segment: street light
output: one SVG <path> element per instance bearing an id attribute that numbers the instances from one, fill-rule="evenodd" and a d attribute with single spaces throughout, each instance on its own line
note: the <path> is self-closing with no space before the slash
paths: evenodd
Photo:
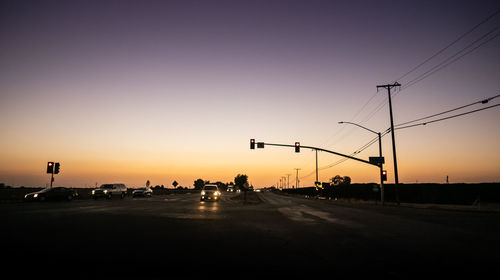
<path id="1" fill-rule="evenodd" d="M 379 149 L 379 157 L 382 158 L 382 151 L 381 138 L 381 134 L 380 132 L 376 132 L 370 129 L 355 123 L 349 122 L 340 121 L 339 124 L 349 124 L 357 126 L 368 131 L 377 135 L 378 135 Z M 380 176 L 381 196 L 381 203 L 384 204 L 384 198 L 383 171 L 383 162 L 381 161 L 379 162 L 380 172 Z"/>

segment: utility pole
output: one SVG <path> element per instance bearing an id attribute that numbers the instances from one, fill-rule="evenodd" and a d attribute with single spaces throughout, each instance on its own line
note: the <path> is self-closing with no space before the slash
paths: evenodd
<path id="1" fill-rule="evenodd" d="M 286 174 L 287 176 L 287 187 L 289 190 L 289 178 L 291 174 Z"/>
<path id="2" fill-rule="evenodd" d="M 395 185 L 395 189 L 396 201 L 399 206 L 399 202 L 400 204 L 399 197 L 398 187 L 399 183 L 398 175 L 397 162 L 396 150 L 395 141 L 394 128 L 393 113 L 392 108 L 391 93 L 391 89 L 394 87 L 400 87 L 401 85 L 397 82 L 393 83 L 395 84 L 377 85 L 377 90 L 380 88 L 386 88 L 388 92 L 389 109 L 390 113 L 391 131 L 392 140 L 393 156 L 394 165 Z"/>
<path id="3" fill-rule="evenodd" d="M 298 172 L 300 169 L 301 168 L 295 168 L 296 172 L 296 181 L 295 188 L 298 188 L 299 187 Z"/>

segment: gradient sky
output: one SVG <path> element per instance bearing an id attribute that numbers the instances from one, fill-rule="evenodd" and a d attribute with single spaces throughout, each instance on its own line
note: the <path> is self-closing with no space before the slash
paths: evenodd
<path id="1" fill-rule="evenodd" d="M 389 127 L 388 107 L 386 90 L 376 93 L 376 86 L 392 82 L 441 49 L 500 8 L 499 1 L 469 1 L 2 1 L 0 15 L 0 182 L 16 186 L 45 186 L 51 177 L 45 171 L 47 161 L 61 162 L 61 173 L 56 176 L 55 184 L 76 187 L 92 186 L 96 183 L 122 182 L 131 187 L 144 185 L 145 181 L 170 187 L 174 179 L 184 186 L 192 186 L 195 179 L 229 182 L 239 173 L 247 174 L 254 187 L 274 186 L 281 177 L 290 174 L 290 186 L 295 184 L 295 168 L 300 168 L 301 186 L 314 184 L 315 153 L 304 149 L 297 155 L 292 149 L 272 147 L 250 151 L 249 140 L 291 144 L 295 142 L 350 154 L 376 136 L 354 126 L 338 125 L 339 120 L 356 122 L 379 132 Z M 446 121 L 395 132 L 400 182 L 445 182 L 448 175 L 451 182 L 500 182 L 500 106 L 493 109 Z M 450 109 L 500 94 L 500 36 L 446 68 L 395 95 L 393 99 L 394 116 L 396 124 Z M 378 168 L 350 160 L 320 171 L 320 180 L 325 181 L 338 174 L 350 176 L 353 182 L 378 182 Z M 489 21 L 421 68 L 398 81 L 403 85 L 500 24 L 500 14 Z M 389 134 L 382 140 L 389 182 L 394 182 L 391 139 Z M 319 152 L 319 167 L 328 166 L 342 158 Z M 364 159 L 379 154 L 376 144 L 356 156 Z M 499 103 L 497 98 L 487 105 Z"/>

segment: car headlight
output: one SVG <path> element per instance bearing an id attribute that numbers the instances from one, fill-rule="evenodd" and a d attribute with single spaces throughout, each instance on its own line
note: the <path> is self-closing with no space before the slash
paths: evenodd
<path id="1" fill-rule="evenodd" d="M 214 191 L 214 196 L 218 196 L 219 194 L 219 192 L 217 190 L 215 193 Z"/>
<path id="2" fill-rule="evenodd" d="M 38 194 L 34 194 L 34 196 L 32 197 L 37 198 L 38 196 Z"/>
<path id="3" fill-rule="evenodd" d="M 95 193 L 95 190 L 92 190 L 92 195 L 96 194 Z"/>
<path id="4" fill-rule="evenodd" d="M 202 191 L 201 194 L 203 197 L 205 195 L 205 191 Z"/>
<path id="5" fill-rule="evenodd" d="M 104 194 L 107 194 L 108 192 L 108 190 L 104 190 Z"/>

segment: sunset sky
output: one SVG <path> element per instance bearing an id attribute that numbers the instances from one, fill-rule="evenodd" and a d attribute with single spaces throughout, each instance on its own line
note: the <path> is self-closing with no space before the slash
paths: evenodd
<path id="1" fill-rule="evenodd" d="M 340 125 L 338 121 L 352 121 L 376 131 L 385 131 L 390 125 L 386 90 L 377 91 L 376 86 L 399 81 L 404 88 L 393 96 L 394 119 L 397 124 L 438 113 L 500 94 L 500 35 L 439 71 L 407 88 L 407 84 L 484 35 L 491 37 L 500 32 L 500 14 L 494 16 L 431 60 L 406 76 L 401 77 L 500 9 L 500 1 L 185 1 L 2 1 L 0 10 L 0 182 L 15 186 L 45 186 L 51 178 L 44 172 L 48 161 L 61 162 L 61 173 L 55 176 L 55 185 L 82 187 L 105 183 L 121 182 L 130 187 L 143 186 L 148 179 L 152 185 L 171 187 L 174 180 L 189 188 L 195 179 L 229 182 L 239 173 L 247 174 L 254 187 L 275 186 L 281 177 L 290 174 L 290 186 L 295 184 L 295 168 L 299 168 L 300 186 L 311 186 L 315 180 L 315 153 L 304 149 L 298 154 L 291 148 L 270 147 L 249 150 L 249 138 L 265 142 L 317 146 L 349 155 L 374 138 L 374 134 L 354 126 Z M 431 124 L 395 131 L 400 183 L 445 182 L 448 175 L 450 182 L 500 182 L 500 106 L 484 111 Z M 354 183 L 379 182 L 378 168 L 350 160 L 325 169 L 342 158 L 319 152 L 319 179 L 326 182 L 335 175 L 350 176 Z M 389 134 L 382 139 L 389 183 L 394 182 L 391 139 Z M 356 156 L 365 159 L 379 154 L 376 143 Z M 486 104 L 479 104 L 452 113 L 460 113 L 500 103 L 499 97 Z"/>

